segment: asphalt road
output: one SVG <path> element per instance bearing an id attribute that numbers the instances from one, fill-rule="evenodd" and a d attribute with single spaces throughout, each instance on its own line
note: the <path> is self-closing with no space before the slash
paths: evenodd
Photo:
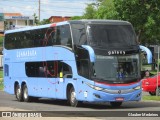
<path id="1" fill-rule="evenodd" d="M 15 97 L 14 95 L 10 95 L 2 91 L 0 91 L 0 111 L 3 111 L 3 108 L 9 108 L 24 110 L 29 111 L 59 111 L 64 112 L 61 114 L 65 114 L 64 110 L 65 111 L 72 111 L 75 116 L 77 115 L 75 114 L 83 114 L 81 113 L 77 113 L 77 111 L 86 111 L 87 114 L 87 111 L 95 112 L 95 113 L 99 112 L 103 111 L 101 112 L 117 111 L 121 112 L 130 111 L 160 111 L 160 102 L 147 101 L 135 102 L 129 102 L 123 103 L 121 107 L 119 108 L 112 108 L 109 103 L 94 105 L 96 104 L 88 104 L 86 103 L 82 105 L 83 106 L 77 108 L 73 107 L 71 107 L 65 103 L 67 102 L 65 101 L 61 101 L 50 99 L 41 99 L 35 102 L 25 103 L 27 102 L 18 102 Z M 101 116 L 98 116 L 100 120 L 105 118 L 101 118 Z M 7 110 L 5 109 L 5 111 L 10 111 L 9 109 Z M 85 112 L 83 113 L 85 117 Z M 112 114 L 111 112 L 108 114 Z"/>

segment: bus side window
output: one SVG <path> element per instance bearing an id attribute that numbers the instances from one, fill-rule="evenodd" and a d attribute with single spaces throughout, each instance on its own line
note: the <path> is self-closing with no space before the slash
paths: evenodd
<path id="1" fill-rule="evenodd" d="M 71 25 L 72 27 L 72 31 L 74 44 L 77 45 L 82 45 L 87 44 L 87 38 L 85 29 L 85 25 L 83 24 L 73 24 Z"/>
<path id="2" fill-rule="evenodd" d="M 69 25 L 64 25 L 62 26 L 61 27 L 61 45 L 66 45 L 64 46 L 72 47 L 72 45 L 71 34 Z"/>
<path id="3" fill-rule="evenodd" d="M 14 37 L 13 39 L 14 34 L 12 33 L 8 34 L 6 34 L 5 39 L 5 48 L 8 49 L 14 49 Z"/>
<path id="4" fill-rule="evenodd" d="M 43 38 L 44 41 L 42 42 L 46 43 L 42 45 L 47 46 L 51 46 L 55 44 L 55 28 L 53 27 L 49 28 L 48 28 L 45 33 L 44 40 Z"/>
<path id="5" fill-rule="evenodd" d="M 35 64 L 36 66 L 35 62 L 29 62 L 25 63 L 26 76 L 27 75 L 29 77 L 35 77 L 36 76 L 36 72 L 35 69 L 36 68 Z"/>
<path id="6" fill-rule="evenodd" d="M 72 47 L 72 42 L 70 29 L 69 25 L 64 25 L 60 26 L 57 26 L 56 37 L 56 45 L 64 45 L 65 46 Z"/>
<path id="7" fill-rule="evenodd" d="M 4 74 L 5 76 L 9 76 L 9 65 L 5 64 L 4 67 Z"/>
<path id="8" fill-rule="evenodd" d="M 63 78 L 72 78 L 72 71 L 71 67 L 67 64 L 63 62 L 59 62 L 58 69 L 59 70 L 58 73 L 58 77 L 61 77 L 60 73 L 64 74 L 63 75 Z"/>

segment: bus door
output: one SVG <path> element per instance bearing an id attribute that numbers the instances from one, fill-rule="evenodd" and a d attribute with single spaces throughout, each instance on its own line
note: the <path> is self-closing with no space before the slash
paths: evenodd
<path id="1" fill-rule="evenodd" d="M 66 85 L 68 81 L 72 78 L 72 72 L 71 67 L 67 64 L 63 62 L 59 62 L 58 65 L 58 74 L 57 78 L 56 91 L 56 98 L 63 99 L 65 99 L 66 91 L 65 85 Z"/>

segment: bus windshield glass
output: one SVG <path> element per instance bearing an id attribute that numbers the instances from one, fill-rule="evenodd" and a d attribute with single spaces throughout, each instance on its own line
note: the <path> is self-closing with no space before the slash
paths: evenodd
<path id="1" fill-rule="evenodd" d="M 90 24 L 87 26 L 88 38 L 91 46 L 104 47 L 110 47 L 127 46 L 137 45 L 136 41 L 136 37 L 132 27 L 131 25 L 116 25 L 100 24 Z"/>
<path id="2" fill-rule="evenodd" d="M 139 56 L 137 53 L 136 55 L 124 56 L 106 56 L 96 55 L 96 61 L 94 67 L 94 77 L 96 78 L 100 78 L 100 79 L 112 82 L 121 82 L 123 83 L 131 81 L 129 80 L 134 80 L 140 77 L 139 69 L 140 69 L 138 65 L 139 65 Z"/>

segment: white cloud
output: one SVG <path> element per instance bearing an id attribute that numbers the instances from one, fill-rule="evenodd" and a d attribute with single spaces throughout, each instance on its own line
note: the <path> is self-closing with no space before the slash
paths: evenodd
<path id="1" fill-rule="evenodd" d="M 41 19 L 46 19 L 50 17 L 51 16 L 77 16 L 82 15 L 86 6 L 86 3 L 92 2 L 89 0 L 41 0 Z M 38 12 L 39 6 L 38 0 L 21 0 L 17 1 L 9 0 L 6 1 L 0 1 L 0 4 L 3 4 L 0 6 L 0 10 L 2 10 L 2 12 L 15 12 L 22 13 L 24 15 L 32 16 L 35 12 L 38 16 Z M 6 7 L 1 7 L 4 6 Z"/>

